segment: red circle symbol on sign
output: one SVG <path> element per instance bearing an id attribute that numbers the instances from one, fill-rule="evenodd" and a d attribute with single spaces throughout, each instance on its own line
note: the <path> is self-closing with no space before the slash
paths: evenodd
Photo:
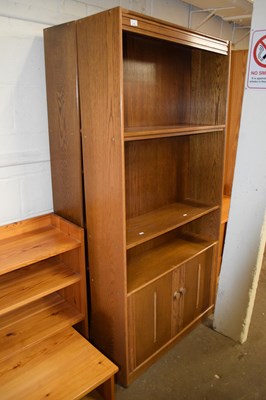
<path id="1" fill-rule="evenodd" d="M 261 67 L 266 68 L 266 35 L 264 36 L 258 40 L 254 48 L 253 55 L 255 62 Z"/>

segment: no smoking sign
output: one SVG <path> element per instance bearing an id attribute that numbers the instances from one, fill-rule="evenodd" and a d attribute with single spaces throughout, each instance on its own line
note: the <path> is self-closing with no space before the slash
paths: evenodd
<path id="1" fill-rule="evenodd" d="M 266 68 L 266 35 L 265 35 L 257 41 L 254 48 L 253 55 L 255 61 L 260 67 L 265 68 Z"/>
<path id="2" fill-rule="evenodd" d="M 266 30 L 261 30 L 259 31 L 254 31 L 252 37 L 249 58 L 249 62 L 247 80 L 247 85 L 249 88 L 262 89 L 266 89 Z"/>

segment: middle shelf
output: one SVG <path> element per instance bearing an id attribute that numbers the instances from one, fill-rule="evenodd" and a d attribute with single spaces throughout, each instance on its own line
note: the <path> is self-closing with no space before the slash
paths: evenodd
<path id="1" fill-rule="evenodd" d="M 127 249 L 131 248 L 163 234 L 190 222 L 219 208 L 219 205 L 206 205 L 188 201 L 183 203 L 173 203 L 155 210 L 127 220 L 127 236 L 126 240 L 127 244 Z"/>
<path id="2" fill-rule="evenodd" d="M 42 297 L 80 281 L 80 275 L 72 270 L 74 269 L 61 262 L 58 257 L 55 257 L 50 259 L 36 263 L 31 265 L 14 271 L 4 275 L 0 276 L 0 315 L 4 314 L 38 299 Z"/>
<path id="3" fill-rule="evenodd" d="M 125 129 L 124 136 L 124 140 L 127 141 L 147 139 L 169 137 L 181 136 L 199 134 L 203 133 L 223 131 L 225 129 L 225 125 L 189 124 L 180 124 L 176 125 L 155 126 L 127 127 Z"/>

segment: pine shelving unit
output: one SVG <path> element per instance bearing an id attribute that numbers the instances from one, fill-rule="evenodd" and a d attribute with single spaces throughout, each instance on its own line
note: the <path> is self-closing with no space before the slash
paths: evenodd
<path id="1" fill-rule="evenodd" d="M 48 397 L 52 399 L 77 399 L 102 384 L 110 388 L 107 399 L 114 398 L 113 377 L 118 369 L 87 341 L 88 335 L 88 323 L 83 229 L 53 214 L 51 214 L 0 227 L 0 396 L 1 400 L 14 399 L 38 399 Z M 75 330 L 74 325 L 80 333 Z"/>

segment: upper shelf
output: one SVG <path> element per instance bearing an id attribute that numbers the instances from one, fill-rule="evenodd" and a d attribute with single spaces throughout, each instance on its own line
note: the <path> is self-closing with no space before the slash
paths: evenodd
<path id="1" fill-rule="evenodd" d="M 189 202 L 182 203 L 173 203 L 150 212 L 127 220 L 127 249 L 131 248 L 163 234 L 190 222 L 219 208 L 217 205 L 211 206 Z"/>
<path id="2" fill-rule="evenodd" d="M 159 126 L 137 127 L 131 127 L 125 128 L 124 135 L 124 140 L 127 141 L 147 139 L 165 137 L 178 136 L 195 134 L 213 132 L 222 131 L 225 129 L 225 125 L 202 125 L 196 124 L 177 124 L 179 125 Z"/>
<path id="3" fill-rule="evenodd" d="M 19 232 L 12 237 L 11 241 L 9 237 L 4 237 L 5 233 L 1 231 L 4 227 L 0 229 L 0 275 L 4 274 L 9 272 L 59 254 L 80 247 L 80 242 L 77 240 L 69 236 L 54 226 L 50 225 L 46 225 L 27 232 Z"/>

